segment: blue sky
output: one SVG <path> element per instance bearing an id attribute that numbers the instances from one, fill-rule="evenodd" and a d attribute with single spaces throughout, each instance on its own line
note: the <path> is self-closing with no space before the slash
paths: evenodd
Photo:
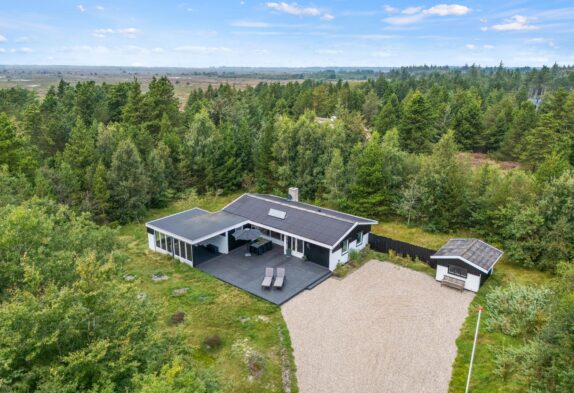
<path id="1" fill-rule="evenodd" d="M 239 0 L 227 1 L 127 1 L 0 0 L 0 64 L 44 64 L 170 66 L 204 67 L 213 66 L 284 66 L 295 67 L 318 66 L 395 66 L 419 64 L 454 65 L 472 64 L 495 65 L 501 61 L 510 66 L 554 64 L 574 64 L 574 0 L 543 1 L 458 1 L 454 2 L 430 1 L 302 1 L 295 2 Z"/>

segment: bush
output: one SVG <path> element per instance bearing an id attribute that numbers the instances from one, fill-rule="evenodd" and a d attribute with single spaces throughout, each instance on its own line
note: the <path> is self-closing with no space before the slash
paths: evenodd
<path id="1" fill-rule="evenodd" d="M 206 337 L 203 342 L 204 346 L 207 350 L 213 350 L 217 349 L 222 345 L 222 341 L 219 335 L 212 335 L 207 337 Z"/>
<path id="2" fill-rule="evenodd" d="M 517 336 L 534 332 L 539 329 L 544 321 L 544 309 L 549 302 L 552 291 L 546 288 L 541 288 L 523 285 L 510 284 L 512 285 L 502 288 L 500 287 L 496 288 L 486 296 L 487 309 L 489 310 L 489 317 L 486 322 L 486 326 L 489 331 L 493 331 L 498 330 L 505 334 L 512 336 Z"/>

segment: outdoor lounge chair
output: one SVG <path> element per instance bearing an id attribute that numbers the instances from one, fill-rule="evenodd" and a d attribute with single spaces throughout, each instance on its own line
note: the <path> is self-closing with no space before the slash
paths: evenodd
<path id="1" fill-rule="evenodd" d="M 274 273 L 274 269 L 269 267 L 266 267 L 265 270 L 265 276 L 263 280 L 261 285 L 266 288 L 270 288 L 272 284 Z"/>
<path id="2" fill-rule="evenodd" d="M 276 288 L 282 288 L 285 278 L 285 268 L 280 267 L 278 268 L 277 269 L 277 275 L 275 279 L 274 286 Z"/>

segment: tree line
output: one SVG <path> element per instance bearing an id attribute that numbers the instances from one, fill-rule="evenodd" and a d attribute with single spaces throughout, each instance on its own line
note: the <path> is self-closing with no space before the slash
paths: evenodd
<path id="1" fill-rule="evenodd" d="M 116 84 L 81 82 L 73 86 L 63 80 L 42 98 L 18 88 L 0 90 L 0 263 L 0 341 L 0 386 L 19 391 L 112 391 L 116 390 L 169 391 L 193 382 L 199 391 L 214 392 L 218 386 L 210 376 L 201 375 L 181 360 L 178 343 L 165 342 L 153 335 L 153 306 L 137 301 L 132 289 L 116 279 L 122 260 L 116 249 L 113 229 L 92 223 L 125 223 L 141 218 L 147 209 L 163 206 L 190 187 L 201 193 L 226 193 L 244 189 L 284 194 L 289 186 L 299 186 L 302 199 L 374 218 L 396 218 L 437 231 L 469 229 L 502 246 L 510 258 L 526 266 L 553 271 L 574 260 L 574 117 L 574 72 L 557 66 L 538 70 L 488 69 L 469 67 L 461 70 L 407 69 L 391 71 L 364 82 L 263 83 L 240 90 L 226 84 L 193 91 L 181 107 L 168 77 L 154 78 L 144 92 L 138 80 Z M 484 152 L 495 158 L 520 161 L 521 169 L 506 171 L 494 166 L 473 167 L 460 158 L 460 151 Z M 553 330 L 541 339 L 553 340 Z"/>

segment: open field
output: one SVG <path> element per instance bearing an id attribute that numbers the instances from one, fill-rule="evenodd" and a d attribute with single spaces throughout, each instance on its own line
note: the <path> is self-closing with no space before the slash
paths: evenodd
<path id="1" fill-rule="evenodd" d="M 463 293 L 444 287 L 425 274 L 384 262 L 372 260 L 342 280 L 330 279 L 310 291 L 305 292 L 284 305 L 282 311 L 290 331 L 297 365 L 297 373 L 300 391 L 304 393 L 423 392 L 445 392 L 449 385 L 452 363 L 456 355 L 455 342 L 474 294 L 467 292 Z"/>
<path id="2" fill-rule="evenodd" d="M 174 87 L 176 95 L 183 106 L 192 90 L 198 88 L 206 88 L 210 85 L 216 85 L 227 83 L 239 89 L 256 85 L 262 82 L 277 82 L 284 83 L 301 80 L 286 74 L 284 79 L 280 76 L 275 77 L 271 73 L 267 75 L 258 75 L 223 73 L 210 72 L 197 70 L 170 68 L 154 69 L 111 67 L 30 67 L 16 68 L 0 66 L 0 88 L 20 87 L 29 89 L 37 93 L 40 97 L 44 96 L 50 87 L 57 84 L 62 79 L 73 84 L 86 81 L 94 81 L 99 84 L 104 82 L 110 84 L 131 81 L 136 78 L 141 82 L 143 91 L 147 91 L 148 85 L 152 78 L 164 75 L 168 76 Z"/>
<path id="3" fill-rule="evenodd" d="M 157 329 L 164 335 L 183 335 L 194 360 L 203 367 L 213 371 L 223 383 L 223 392 L 283 392 L 282 372 L 287 369 L 287 376 L 291 370 L 292 392 L 297 391 L 288 332 L 278 307 L 222 282 L 198 270 L 147 249 L 147 236 L 143 222 L 126 225 L 119 230 L 123 250 L 130 258 L 125 267 L 125 273 L 137 276 L 134 285 L 151 300 L 160 305 L 161 310 Z M 219 209 L 237 196 L 218 197 L 210 196 L 202 198 L 192 196 L 171 204 L 168 208 L 152 211 L 147 218 L 152 219 L 196 206 L 209 210 Z M 216 350 L 205 349 L 202 341 L 210 335 L 219 335 L 222 340 L 222 347 Z M 179 310 L 185 313 L 184 322 L 175 327 L 170 322 L 170 317 Z M 151 275 L 160 272 L 170 277 L 167 281 L 155 283 L 151 280 Z M 173 296 L 173 289 L 190 288 L 183 296 Z"/>

